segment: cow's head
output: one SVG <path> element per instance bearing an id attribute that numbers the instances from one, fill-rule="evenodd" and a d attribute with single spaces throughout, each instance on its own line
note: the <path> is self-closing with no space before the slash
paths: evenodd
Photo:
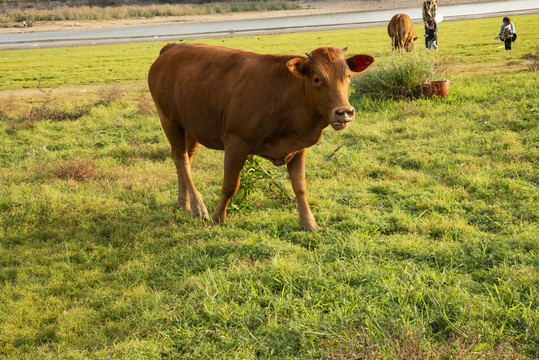
<path id="1" fill-rule="evenodd" d="M 417 37 L 412 37 L 414 38 L 410 38 L 410 40 L 405 44 L 405 48 L 407 52 L 410 52 L 414 50 L 415 46 L 415 41 L 419 38 Z"/>
<path id="2" fill-rule="evenodd" d="M 341 49 L 334 47 L 321 47 L 309 53 L 306 53 L 307 57 L 295 58 L 287 62 L 288 70 L 296 77 L 304 79 L 306 95 L 320 115 L 337 131 L 346 128 L 349 123 L 354 120 L 355 111 L 348 101 L 348 94 L 352 72 L 362 72 L 374 62 L 374 57 L 367 55 L 357 55 L 347 58 L 343 57 L 346 49 Z"/>

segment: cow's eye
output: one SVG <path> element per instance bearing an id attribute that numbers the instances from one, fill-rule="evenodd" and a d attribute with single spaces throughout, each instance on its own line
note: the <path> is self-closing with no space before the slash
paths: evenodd
<path id="1" fill-rule="evenodd" d="M 349 82 L 351 79 L 351 74 L 348 74 L 347 78 Z"/>
<path id="2" fill-rule="evenodd" d="M 321 80 L 318 76 L 314 76 L 313 78 L 313 82 L 315 85 L 319 85 L 321 84 Z"/>

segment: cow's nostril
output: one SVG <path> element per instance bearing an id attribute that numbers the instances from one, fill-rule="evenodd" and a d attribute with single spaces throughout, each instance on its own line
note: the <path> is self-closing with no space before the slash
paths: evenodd
<path id="1" fill-rule="evenodd" d="M 339 121 L 344 122 L 342 121 L 347 122 L 352 121 L 354 116 L 355 112 L 354 108 L 341 108 L 335 110 L 336 119 Z"/>

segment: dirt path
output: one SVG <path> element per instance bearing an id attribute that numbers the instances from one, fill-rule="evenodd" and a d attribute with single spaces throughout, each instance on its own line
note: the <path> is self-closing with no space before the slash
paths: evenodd
<path id="1" fill-rule="evenodd" d="M 334 0 L 325 1 L 319 0 L 301 0 L 296 2 L 301 9 L 291 10 L 235 13 L 189 16 L 166 17 L 126 19 L 99 21 L 67 21 L 45 22 L 35 22 L 31 28 L 22 28 L 22 24 L 7 24 L 8 27 L 0 28 L 0 34 L 24 32 L 59 31 L 68 30 L 78 30 L 121 27 L 149 25 L 156 25 L 177 23 L 240 20 L 256 18 L 267 18 L 301 16 L 321 14 L 351 12 L 385 10 L 420 7 L 422 6 L 422 0 Z M 456 5 L 470 3 L 492 2 L 494 0 L 439 0 L 439 6 Z"/>

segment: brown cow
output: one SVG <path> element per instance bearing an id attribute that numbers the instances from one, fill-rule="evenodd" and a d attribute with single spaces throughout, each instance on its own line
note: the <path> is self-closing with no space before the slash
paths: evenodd
<path id="1" fill-rule="evenodd" d="M 417 37 L 413 38 L 414 32 L 414 27 L 411 21 L 409 16 L 406 14 L 397 14 L 393 16 L 388 25 L 388 33 L 391 38 L 393 51 L 397 49 L 403 54 L 405 48 L 407 52 L 408 51 L 413 51 Z"/>
<path id="2" fill-rule="evenodd" d="M 202 199 L 191 178 L 191 168 L 192 158 L 199 143 L 209 148 L 225 151 L 222 196 L 212 215 L 213 223 L 219 223 L 225 221 L 227 205 L 238 189 L 241 170 L 249 154 L 255 154 L 270 160 L 276 165 L 286 164 L 297 200 L 301 226 L 306 230 L 315 230 L 318 226 L 307 203 L 305 179 L 305 150 L 318 142 L 324 129 L 329 125 L 338 130 L 344 129 L 354 118 L 354 108 L 348 103 L 348 94 L 351 72 L 361 72 L 373 63 L 374 57 L 367 55 L 356 55 L 345 59 L 343 50 L 333 47 L 322 47 L 304 55 L 265 55 L 224 47 L 218 47 L 201 44 L 168 44 L 161 51 L 160 55 L 150 68 L 148 82 L 164 130 L 171 145 L 178 178 L 178 204 L 196 217 L 207 217 L 208 213 Z"/>

